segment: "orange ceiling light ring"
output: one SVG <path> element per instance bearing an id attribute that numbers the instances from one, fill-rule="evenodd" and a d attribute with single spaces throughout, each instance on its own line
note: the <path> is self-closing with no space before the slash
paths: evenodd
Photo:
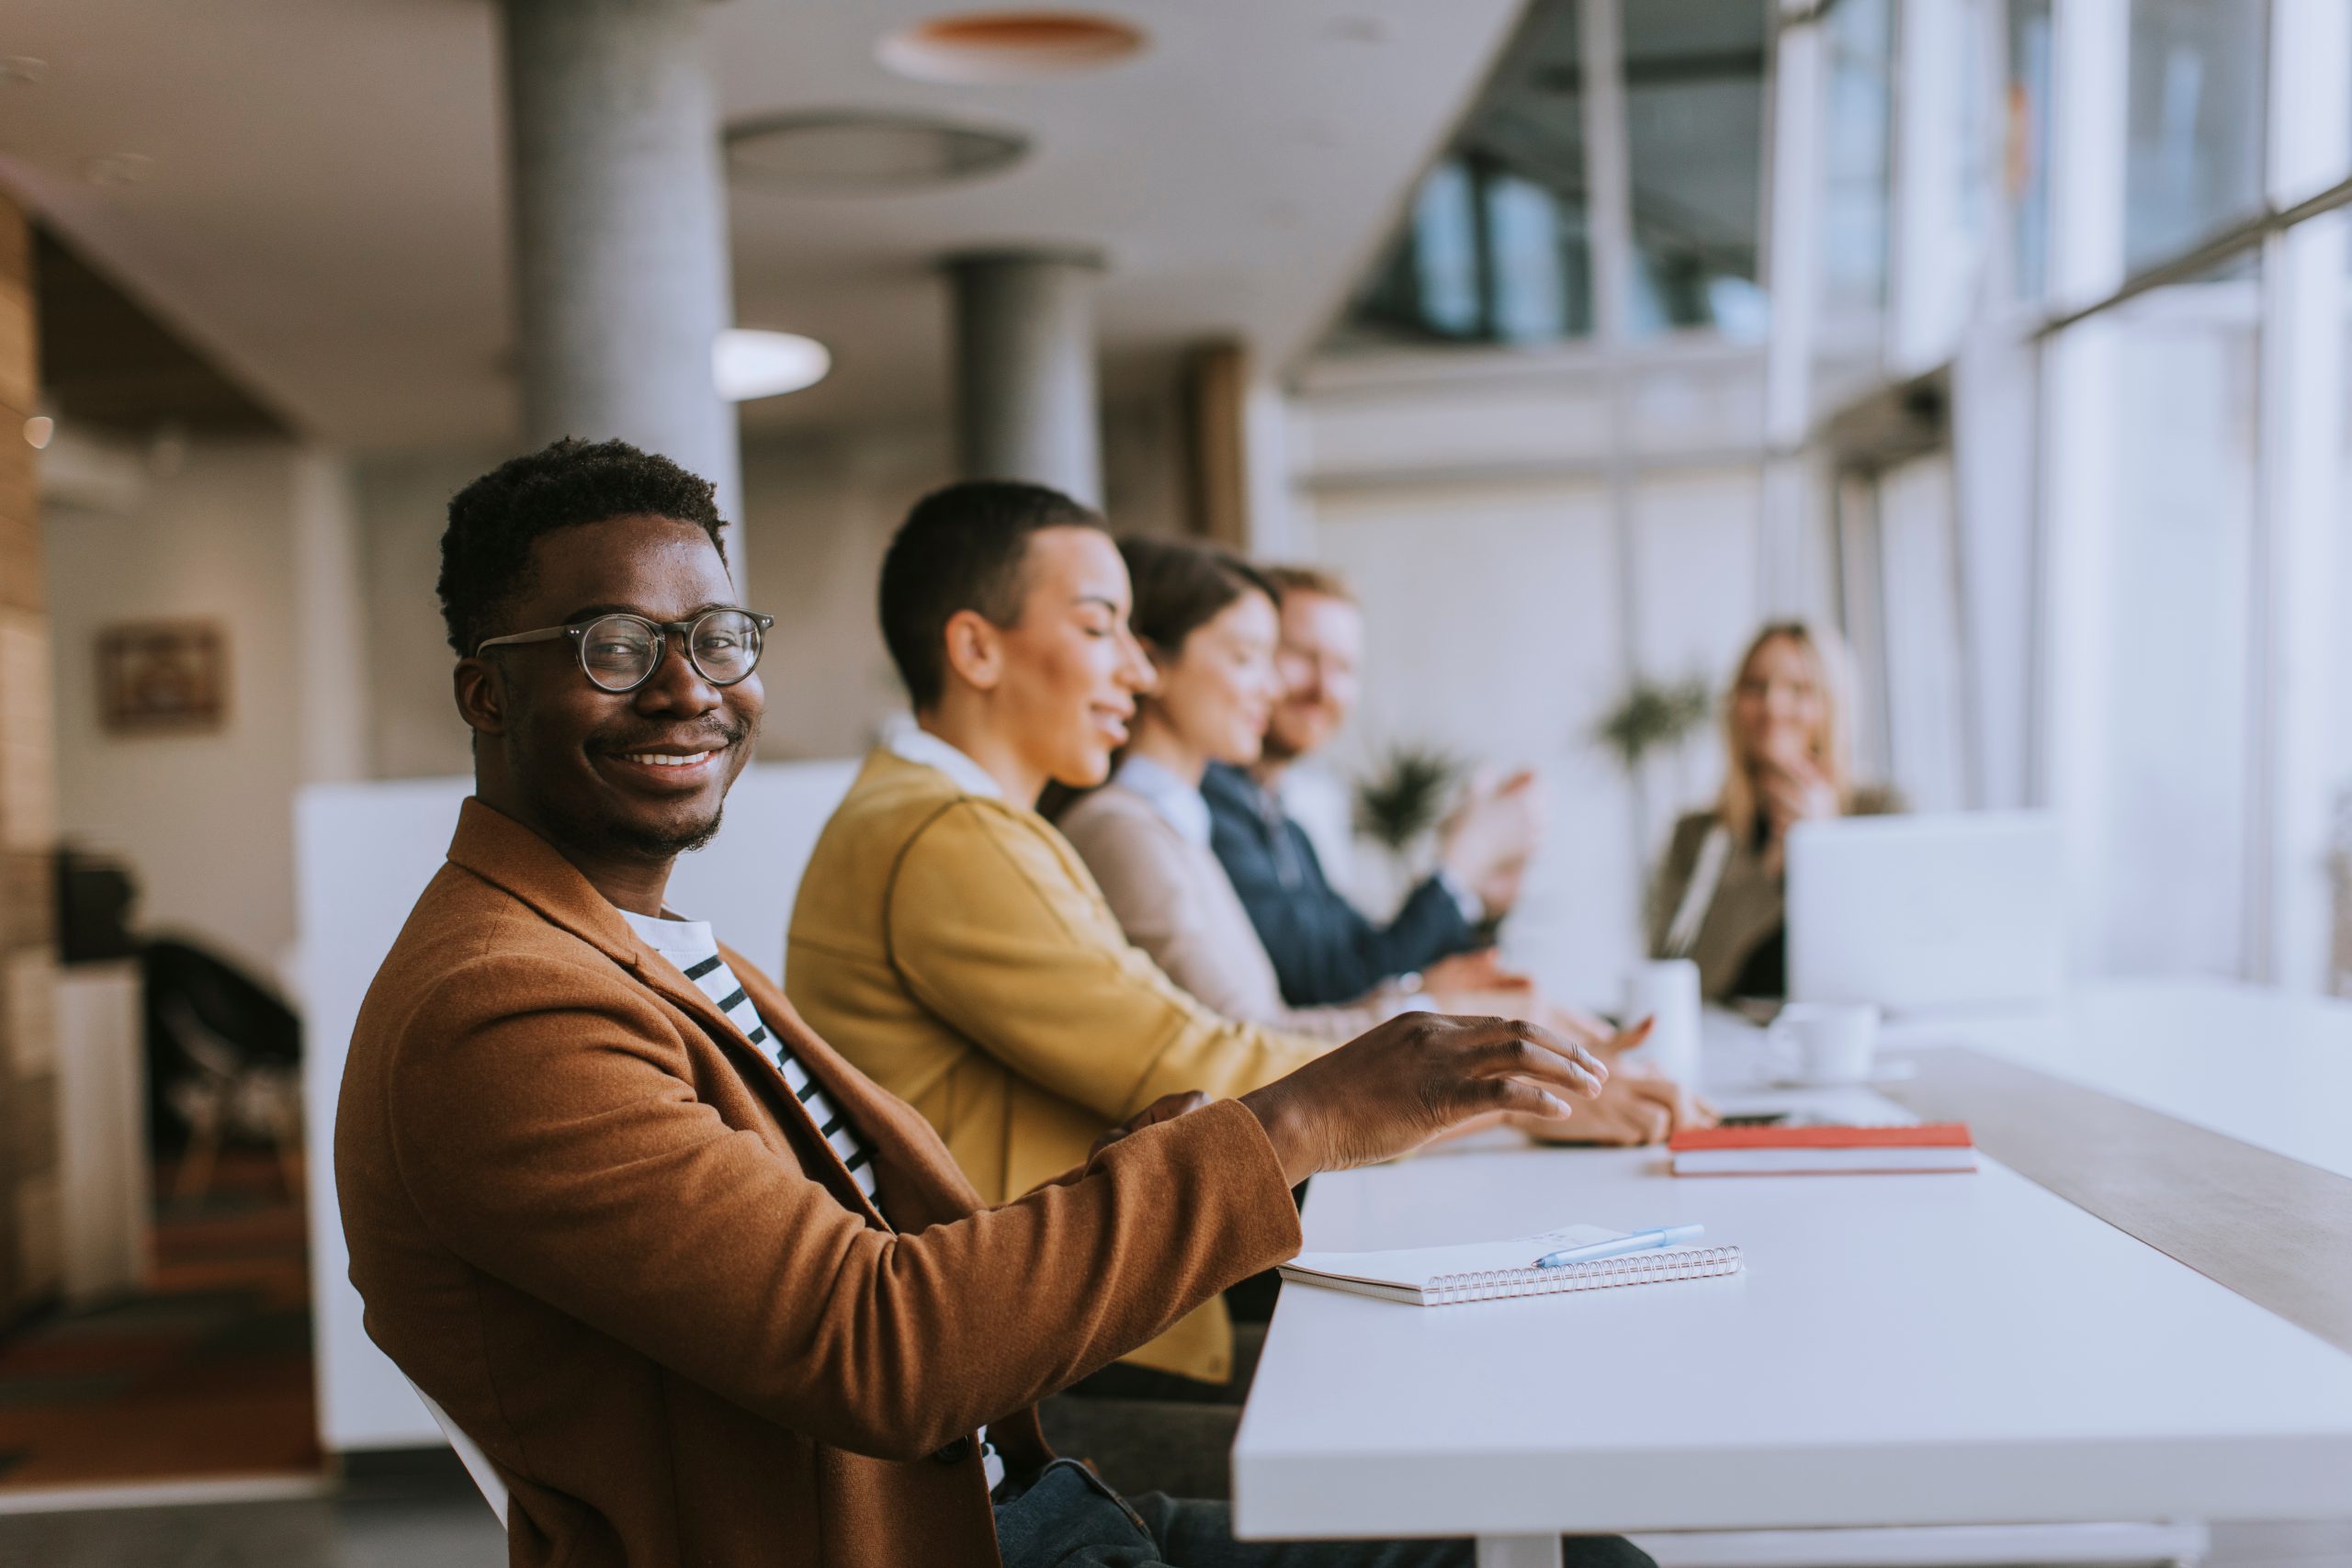
<path id="1" fill-rule="evenodd" d="M 968 85 L 1021 83 L 1084 73 L 1124 62 L 1142 53 L 1148 46 L 1148 33 L 1133 22 L 1092 13 L 1054 10 L 1013 10 L 958 13 L 933 17 L 886 36 L 876 47 L 876 60 L 897 74 L 926 81 Z"/>

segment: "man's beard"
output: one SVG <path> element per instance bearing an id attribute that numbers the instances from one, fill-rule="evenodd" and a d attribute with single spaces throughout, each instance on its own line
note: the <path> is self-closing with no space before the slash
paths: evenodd
<path id="1" fill-rule="evenodd" d="M 627 849 L 648 859 L 666 859 L 699 850 L 714 840 L 723 820 L 723 806 L 706 823 L 692 827 L 684 826 L 667 830 L 645 828 L 628 820 L 606 824 L 608 835 Z"/>
<path id="2" fill-rule="evenodd" d="M 1261 740 L 1261 763 L 1275 766 L 1283 766 L 1297 761 L 1302 754 L 1280 737 L 1275 728 L 1270 727 Z"/>
<path id="3" fill-rule="evenodd" d="M 1299 761 L 1316 749 L 1314 745 L 1295 743 L 1284 733 L 1284 715 L 1278 709 L 1261 740 L 1261 761 L 1269 765 L 1282 766 Z M 1317 719 L 1320 710 L 1310 706 L 1305 717 L 1305 728 L 1311 733 L 1317 728 Z M 1336 726 L 1326 730 L 1327 736 Z"/>

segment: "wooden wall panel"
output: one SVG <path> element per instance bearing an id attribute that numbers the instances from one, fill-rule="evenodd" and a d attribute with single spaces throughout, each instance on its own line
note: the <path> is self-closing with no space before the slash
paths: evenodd
<path id="1" fill-rule="evenodd" d="M 36 412 L 39 374 L 30 226 L 24 211 L 0 195 L 0 1323 L 14 1318 L 55 1293 L 59 1266 L 58 1169 L 53 989 L 56 979 L 50 857 L 55 840 L 55 743 L 51 694 L 50 631 L 45 613 L 35 450 L 23 436 L 25 422 Z"/>

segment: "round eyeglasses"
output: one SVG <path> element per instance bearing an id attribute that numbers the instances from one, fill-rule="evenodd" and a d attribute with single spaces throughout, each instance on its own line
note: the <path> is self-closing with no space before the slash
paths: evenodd
<path id="1" fill-rule="evenodd" d="M 477 645 L 476 655 L 495 647 L 570 638 L 583 673 L 599 689 L 617 694 L 633 691 L 646 683 L 660 667 L 671 632 L 679 634 L 691 666 L 710 685 L 723 687 L 738 683 L 754 671 L 761 655 L 764 632 L 775 625 L 775 617 L 735 608 L 708 609 L 690 621 L 659 622 L 628 613 L 609 613 L 579 624 L 545 628 L 485 639 Z"/>

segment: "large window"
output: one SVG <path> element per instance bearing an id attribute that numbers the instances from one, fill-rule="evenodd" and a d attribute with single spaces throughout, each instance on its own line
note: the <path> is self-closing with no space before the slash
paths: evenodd
<path id="1" fill-rule="evenodd" d="M 2260 270 L 2251 252 L 2211 276 L 2150 292 L 2068 331 L 2096 339 L 2095 373 L 2067 386 L 2075 450 L 2060 459 L 2089 466 L 2070 495 L 2081 513 L 2044 516 L 2045 532 L 2090 529 L 2100 545 L 2077 557 L 2070 591 L 2054 598 L 2045 634 L 2063 666 L 2091 674 L 2073 729 L 2052 738 L 2077 783 L 2070 830 L 2090 836 L 2085 864 L 2093 872 L 2086 954 L 2102 973 L 2239 975 L 2248 967 L 2250 856 L 2255 841 L 2252 759 L 2258 754 L 2257 495 Z"/>
<path id="2" fill-rule="evenodd" d="M 1428 175 L 1415 194 L 1405 226 L 1348 316 L 1341 340 L 1530 344 L 1586 335 L 1591 331 L 1592 296 L 1577 18 L 1573 3 L 1539 3 L 1533 7 L 1451 152 Z"/>
<path id="3" fill-rule="evenodd" d="M 2046 290 L 2049 242 L 2052 27 L 2052 0 L 2007 0 L 2007 168 L 2004 183 L 2010 208 L 2010 278 L 2012 297 L 2023 300 L 2040 300 Z"/>
<path id="4" fill-rule="evenodd" d="M 1816 346 L 1816 402 L 1826 409 L 1877 381 L 1883 344 L 1889 253 L 1890 177 L 1894 68 L 1894 8 L 1892 0 L 1839 0 L 1820 24 L 1826 29 L 1826 86 L 1821 215 L 1820 312 Z"/>
<path id="5" fill-rule="evenodd" d="M 1628 0 L 1621 6 L 1623 116 L 1608 122 L 1606 146 L 1589 144 L 1584 51 L 1575 0 L 1536 0 L 1453 144 L 1419 186 L 1400 232 L 1352 307 L 1339 336 L 1346 341 L 1531 344 L 1586 336 L 1594 333 L 1596 232 L 1614 232 L 1625 254 L 1625 332 L 1637 336 L 1700 328 L 1754 342 L 1768 325 L 1758 281 L 1768 13 L 1761 0 Z M 1603 226 L 1590 209 L 1594 157 L 1622 160 L 1627 175 L 1626 209 Z"/>
<path id="6" fill-rule="evenodd" d="M 2125 262 L 2132 270 L 2164 261 L 2222 230 L 2257 215 L 2264 206 L 2265 84 L 2268 41 L 2267 0 L 2132 0 L 2131 16 Z"/>
<path id="7" fill-rule="evenodd" d="M 1768 322 L 1757 281 L 1767 13 L 1755 0 L 1639 0 L 1624 7 L 1623 64 L 1634 269 L 1632 326 L 1638 333 L 1713 326 L 1735 337 L 1760 338 Z"/>

